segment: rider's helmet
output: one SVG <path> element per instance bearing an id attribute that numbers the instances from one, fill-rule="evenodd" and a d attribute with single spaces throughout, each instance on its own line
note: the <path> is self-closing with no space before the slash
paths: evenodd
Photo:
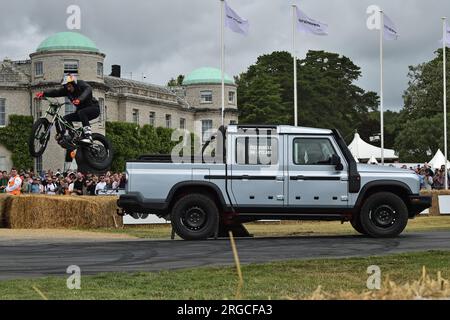
<path id="1" fill-rule="evenodd" d="M 75 75 L 71 74 L 65 74 L 62 81 L 62 85 L 64 85 L 64 86 L 70 83 L 73 83 L 71 84 L 76 85 L 77 83 L 77 77 Z"/>

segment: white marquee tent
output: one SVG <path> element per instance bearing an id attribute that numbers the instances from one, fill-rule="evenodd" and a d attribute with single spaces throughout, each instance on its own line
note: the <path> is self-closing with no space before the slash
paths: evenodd
<path id="1" fill-rule="evenodd" d="M 378 162 L 374 156 L 372 156 L 370 160 L 369 159 L 368 164 L 378 164 Z"/>
<path id="2" fill-rule="evenodd" d="M 432 160 L 427 163 L 434 169 L 440 169 L 442 165 L 445 165 L 445 157 L 441 150 L 439 149 L 436 153 Z M 448 167 L 450 168 L 450 162 L 447 160 Z"/>
<path id="3" fill-rule="evenodd" d="M 377 160 L 381 161 L 381 149 L 366 142 L 362 140 L 359 134 L 356 132 L 354 138 L 352 142 L 349 146 L 349 148 L 354 157 L 362 162 L 368 162 L 373 156 Z M 395 155 L 395 151 L 391 149 L 386 149 L 385 147 L 384 152 L 384 157 L 386 161 L 391 161 L 398 160 L 398 156 Z"/>

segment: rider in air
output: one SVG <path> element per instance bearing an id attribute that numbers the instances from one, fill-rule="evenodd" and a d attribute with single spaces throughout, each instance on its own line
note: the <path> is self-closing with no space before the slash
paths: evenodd
<path id="1" fill-rule="evenodd" d="M 62 83 L 62 87 L 58 89 L 48 90 L 37 93 L 36 97 L 40 99 L 44 97 L 68 97 L 72 104 L 76 106 L 76 111 L 65 116 L 64 119 L 71 124 L 74 122 L 82 122 L 83 128 L 83 136 L 81 141 L 79 142 L 87 144 L 92 143 L 92 130 L 89 121 L 99 117 L 100 113 L 100 109 L 98 101 L 92 94 L 92 87 L 86 82 L 81 80 L 77 80 L 76 75 L 68 74 L 64 76 Z"/>

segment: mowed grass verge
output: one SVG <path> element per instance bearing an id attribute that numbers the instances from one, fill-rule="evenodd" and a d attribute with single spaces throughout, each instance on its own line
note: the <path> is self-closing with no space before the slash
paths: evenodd
<path id="1" fill-rule="evenodd" d="M 298 236 L 321 235 L 347 235 L 358 234 L 349 223 L 331 222 L 293 221 L 286 221 L 284 222 L 261 222 L 244 224 L 248 231 L 256 237 L 279 237 Z M 124 234 L 140 238 L 151 239 L 170 239 L 171 229 L 171 225 L 145 225 L 141 226 L 127 226 L 118 229 L 106 228 L 89 230 L 91 231 Z M 441 231 L 450 230 L 450 216 L 421 216 L 409 221 L 405 232 Z"/>
<path id="2" fill-rule="evenodd" d="M 366 284 L 368 277 L 367 268 L 372 265 L 380 266 L 383 280 L 387 276 L 399 285 L 421 278 L 423 265 L 427 268 L 428 274 L 435 277 L 438 271 L 442 272 L 442 278 L 450 279 L 450 251 L 430 251 L 426 252 L 394 255 L 379 257 L 339 259 L 320 259 L 248 265 L 242 267 L 244 283 L 240 299 L 308 299 L 320 285 L 325 292 L 338 294 L 341 290 L 360 292 L 367 291 Z M 81 277 L 81 290 L 67 290 L 65 277 L 4 281 L 0 281 L 0 299 L 41 299 L 41 297 L 32 287 L 37 287 L 48 299 L 168 299 L 234 299 L 237 286 L 237 275 L 234 267 L 211 267 L 187 270 L 169 271 L 154 273 L 112 273 Z"/>

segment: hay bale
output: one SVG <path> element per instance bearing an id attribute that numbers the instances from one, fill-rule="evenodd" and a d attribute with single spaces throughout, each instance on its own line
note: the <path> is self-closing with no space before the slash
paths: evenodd
<path id="1" fill-rule="evenodd" d="M 6 227 L 14 229 L 66 228 L 91 228 L 120 227 L 124 224 L 122 218 L 116 215 L 117 204 L 116 206 L 117 197 L 93 197 L 85 196 L 81 197 L 71 196 L 22 195 L 20 196 L 9 197 L 5 207 L 4 218 Z"/>
<path id="2" fill-rule="evenodd" d="M 0 228 L 1 228 L 5 227 L 4 214 L 7 200 L 10 196 L 6 194 L 0 194 Z"/>

